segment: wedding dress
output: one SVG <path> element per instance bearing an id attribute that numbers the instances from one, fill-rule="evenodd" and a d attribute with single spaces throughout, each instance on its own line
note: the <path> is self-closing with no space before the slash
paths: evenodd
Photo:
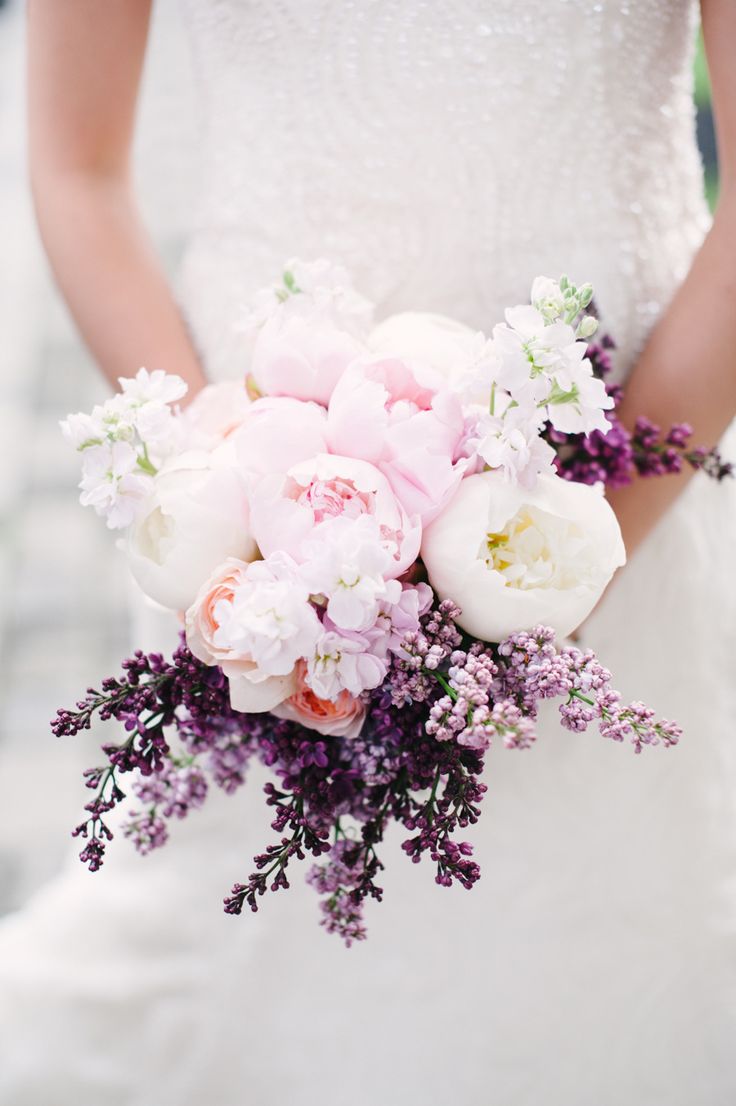
<path id="1" fill-rule="evenodd" d="M 585 633 L 626 694 L 680 720 L 687 732 L 677 749 L 633 752 L 591 734 L 573 736 L 550 717 L 534 750 L 489 754 L 484 815 L 473 836 L 484 877 L 472 893 L 435 887 L 429 865 L 407 863 L 394 836 L 386 845 L 385 902 L 368 910 L 369 940 L 347 951 L 318 927 L 316 896 L 295 877 L 291 891 L 269 896 L 257 916 L 226 917 L 219 902 L 270 835 L 256 772 L 236 797 L 217 797 L 175 829 L 168 848 L 143 860 L 121 839 L 104 870 L 92 877 L 76 863 L 0 929 L 0 1103 L 4 1106 L 309 1106 L 444 1106 L 451 1102 L 503 1106 L 724 1106 L 736 1101 L 734 958 L 736 619 L 734 490 L 697 478 L 618 579 Z M 212 378 L 242 374 L 240 319 L 250 293 L 279 274 L 285 258 L 326 256 L 342 261 L 383 313 L 409 308 L 443 312 L 488 329 L 507 305 L 523 302 L 537 273 L 592 280 L 605 325 L 618 339 L 617 370 L 623 377 L 682 277 L 708 226 L 690 102 L 695 10 L 692 0 L 271 0 L 188 0 L 187 15 L 202 84 L 204 196 L 178 284 L 181 305 Z M 146 646 L 160 645 L 172 628 L 148 619 Z"/>

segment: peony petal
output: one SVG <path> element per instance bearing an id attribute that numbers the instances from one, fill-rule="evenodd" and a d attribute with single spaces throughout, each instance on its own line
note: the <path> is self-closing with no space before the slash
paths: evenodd
<path id="1" fill-rule="evenodd" d="M 295 672 L 287 676 L 272 677 L 255 682 L 246 675 L 229 678 L 231 706 L 234 710 L 245 713 L 264 713 L 270 711 L 295 693 L 297 684 Z"/>

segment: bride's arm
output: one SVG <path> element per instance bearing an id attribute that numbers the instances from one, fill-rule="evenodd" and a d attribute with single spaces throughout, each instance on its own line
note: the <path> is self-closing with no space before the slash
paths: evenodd
<path id="1" fill-rule="evenodd" d="M 713 225 L 693 263 L 689 273 L 651 337 L 630 378 L 620 413 L 624 422 L 631 425 L 639 413 L 666 427 L 680 420 L 693 425 L 695 444 L 714 445 L 736 414 L 736 64 L 736 3 L 732 0 L 701 0 L 704 39 L 711 79 L 717 135 L 721 188 Z M 630 486 L 609 495 L 620 521 L 628 551 L 633 550 L 683 489 L 689 474 L 661 479 L 638 479 Z"/>
<path id="2" fill-rule="evenodd" d="M 137 92 L 147 36 L 151 0 L 28 0 L 28 66 L 29 150 L 32 187 L 42 238 L 60 288 L 93 355 L 110 381 L 134 374 L 142 365 L 178 373 L 190 384 L 190 397 L 204 384 L 203 373 L 160 266 L 139 217 L 130 179 L 130 149 Z"/>

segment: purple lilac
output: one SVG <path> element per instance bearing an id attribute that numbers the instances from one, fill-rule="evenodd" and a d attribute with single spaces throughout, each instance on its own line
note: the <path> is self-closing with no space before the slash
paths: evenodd
<path id="1" fill-rule="evenodd" d="M 663 744 L 666 748 L 677 743 L 683 731 L 670 720 L 657 720 L 653 712 L 640 703 L 621 705 L 621 695 L 611 687 L 611 673 L 600 664 L 592 652 L 568 647 L 557 653 L 552 644 L 552 631 L 540 626 L 530 633 L 513 634 L 498 646 L 498 652 L 506 666 L 501 676 L 501 687 L 517 704 L 526 715 L 535 714 L 537 700 L 553 697 L 565 699 L 559 708 L 563 727 L 576 732 L 584 732 L 595 720 L 602 736 L 618 741 L 630 740 L 637 754 L 645 745 Z"/>
<path id="2" fill-rule="evenodd" d="M 387 684 L 366 696 L 366 722 L 358 739 L 323 738 L 293 722 L 266 715 L 239 714 L 230 708 L 227 680 L 219 670 L 204 667 L 182 644 L 170 662 L 138 653 L 124 664 L 123 677 L 104 681 L 101 691 L 91 690 L 75 711 L 60 711 L 54 724 L 55 733 L 75 733 L 89 727 L 93 715 L 122 720 L 126 737 L 121 743 L 104 745 L 108 763 L 85 773 L 87 786 L 96 792 L 74 834 L 87 838 L 80 857 L 93 871 L 99 868 L 112 835 L 104 816 L 126 797 L 118 782 L 125 773 L 133 773 L 133 790 L 144 809 L 131 815 L 123 832 L 143 854 L 167 842 L 169 818 L 182 818 L 205 801 L 209 781 L 229 793 L 243 783 L 248 762 L 255 755 L 272 770 L 264 789 L 277 839 L 254 859 L 254 871 L 224 899 L 227 913 L 256 910 L 265 892 L 289 888 L 290 862 L 315 857 L 309 880 L 321 896 L 322 926 L 349 944 L 366 936 L 363 909 L 367 899 L 382 900 L 380 847 L 388 824 L 398 822 L 410 833 L 402 847 L 413 863 L 429 857 L 438 885 L 472 887 L 481 875 L 469 842 L 457 839 L 458 833 L 477 822 L 486 785 L 481 781 L 484 754 L 495 741 L 509 748 L 527 749 L 535 739 L 534 721 L 539 700 L 560 697 L 562 722 L 570 730 L 585 730 L 594 720 L 605 738 L 631 741 L 638 753 L 646 744 L 675 744 L 680 732 L 673 723 L 659 721 L 639 702 L 623 707 L 607 672 L 590 652 L 556 648 L 552 631 L 544 627 L 511 636 L 496 647 L 463 637 L 455 623 L 459 609 L 447 601 L 426 612 L 391 663 Z M 353 825 L 349 838 L 341 827 L 345 818 Z M 172 751 L 170 732 L 183 753 Z"/>

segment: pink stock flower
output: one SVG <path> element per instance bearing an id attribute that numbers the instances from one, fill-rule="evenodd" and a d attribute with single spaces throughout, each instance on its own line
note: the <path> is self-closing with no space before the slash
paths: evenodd
<path id="1" fill-rule="evenodd" d="M 305 680 L 318 697 L 328 700 L 336 701 L 344 690 L 354 696 L 358 696 L 364 691 L 376 688 L 384 681 L 388 670 L 387 658 L 376 650 L 373 635 L 338 629 L 326 615 L 322 625 L 322 634 L 310 656 L 306 657 L 307 669 Z"/>
<path id="2" fill-rule="evenodd" d="M 321 538 L 322 525 L 336 518 L 357 519 L 363 516 L 373 517 L 378 525 L 381 547 L 389 554 L 390 560 L 385 575 L 387 579 L 396 578 L 406 570 L 417 557 L 421 540 L 421 525 L 418 518 L 407 513 L 395 496 L 387 479 L 371 464 L 354 458 L 327 454 L 321 454 L 289 469 L 285 476 L 273 475 L 264 477 L 256 486 L 251 497 L 253 535 L 264 556 L 283 549 L 301 564 L 308 558 L 308 548 L 304 544 Z"/>
<path id="3" fill-rule="evenodd" d="M 424 523 L 432 519 L 451 497 L 465 472 L 467 461 L 458 457 L 465 427 L 462 409 L 457 397 L 444 388 L 442 377 L 426 365 L 388 356 L 359 359 L 348 368 L 336 386 L 329 404 L 327 433 L 330 449 L 369 461 L 384 473 L 405 509 L 411 514 L 418 514 Z"/>

